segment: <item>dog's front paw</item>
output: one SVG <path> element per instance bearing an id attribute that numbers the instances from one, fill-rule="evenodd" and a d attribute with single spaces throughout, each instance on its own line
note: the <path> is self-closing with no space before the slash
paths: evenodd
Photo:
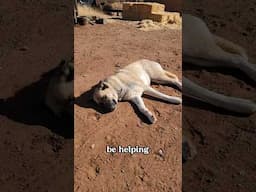
<path id="1" fill-rule="evenodd" d="M 151 124 L 155 123 L 157 119 L 156 118 L 153 114 L 149 113 L 148 112 L 146 116 L 150 124 Z"/>

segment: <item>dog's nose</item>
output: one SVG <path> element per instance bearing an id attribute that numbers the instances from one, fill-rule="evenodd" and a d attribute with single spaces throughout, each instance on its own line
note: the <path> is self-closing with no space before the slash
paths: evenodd
<path id="1" fill-rule="evenodd" d="M 112 106 L 109 108 L 110 112 L 114 111 L 115 107 L 116 106 Z"/>
<path id="2" fill-rule="evenodd" d="M 105 112 L 111 112 L 115 110 L 116 105 L 112 104 L 108 104 L 104 106 L 105 110 Z"/>

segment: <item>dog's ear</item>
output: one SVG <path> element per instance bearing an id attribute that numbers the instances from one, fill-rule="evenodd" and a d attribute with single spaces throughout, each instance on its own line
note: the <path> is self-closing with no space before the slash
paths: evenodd
<path id="1" fill-rule="evenodd" d="M 98 84 L 99 89 L 103 90 L 109 87 L 106 83 L 106 82 L 101 80 Z"/>
<path id="2" fill-rule="evenodd" d="M 63 59 L 62 59 L 59 64 L 60 69 L 61 68 L 65 66 L 66 61 Z"/>
<path id="3" fill-rule="evenodd" d="M 63 58 L 59 64 L 58 69 L 59 67 L 59 72 L 62 73 L 64 73 L 66 68 L 66 62 Z"/>

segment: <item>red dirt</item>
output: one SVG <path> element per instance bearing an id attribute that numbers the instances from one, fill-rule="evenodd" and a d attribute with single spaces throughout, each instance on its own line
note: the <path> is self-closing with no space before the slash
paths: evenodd
<path id="1" fill-rule="evenodd" d="M 65 139 L 51 131 L 53 127 L 49 125 L 56 119 L 41 107 L 41 99 L 46 80 L 40 76 L 49 71 L 58 65 L 61 59 L 72 56 L 73 52 L 73 34 L 72 11 L 73 7 L 69 8 L 70 1 L 53 1 L 55 2 L 29 1 L 0 1 L 0 22 L 1 26 L 0 33 L 1 40 L 0 51 L 0 153 L 0 191 L 12 192 L 31 191 L 58 191 L 69 192 L 73 190 L 73 139 Z M 58 124 L 54 124 L 56 129 Z"/>
<path id="2" fill-rule="evenodd" d="M 193 139 L 197 147 L 198 154 L 196 158 L 183 166 L 183 188 L 184 192 L 198 191 L 217 192 L 215 191 L 232 192 L 238 191 L 241 192 L 251 192 L 255 191 L 255 172 L 256 168 L 255 164 L 256 144 L 255 134 L 256 126 L 256 114 L 247 117 L 243 117 L 225 112 L 225 111 L 200 105 L 195 105 L 195 101 L 189 101 L 196 106 L 183 106 L 183 129 L 190 131 L 194 134 Z M 204 19 L 211 30 L 215 33 L 243 46 L 248 52 L 250 60 L 255 63 L 256 54 L 255 25 L 253 25 L 255 16 L 255 3 L 247 1 L 215 1 L 193 1 L 184 3 L 186 12 L 192 13 Z M 220 73 L 220 69 L 216 71 L 212 70 L 195 69 L 187 69 L 183 71 L 183 75 L 208 88 L 224 94 L 246 98 L 255 100 L 256 96 L 255 84 L 244 77 L 242 73 L 235 71 L 230 72 L 236 76 Z M 183 69 L 188 68 L 183 66 Z"/>
<path id="3" fill-rule="evenodd" d="M 158 121 L 153 125 L 144 124 L 139 117 L 138 117 L 129 103 L 125 102 L 119 103 L 117 109 L 113 112 L 106 114 L 101 114 L 94 109 L 96 105 L 88 101 L 88 94 L 83 94 L 100 81 L 109 75 L 114 73 L 115 70 L 137 60 L 144 58 L 153 60 L 159 62 L 166 69 L 176 74 L 181 77 L 181 30 L 165 30 L 144 32 L 137 29 L 133 25 L 123 21 L 104 25 L 88 25 L 81 27 L 75 27 L 75 97 L 82 95 L 79 99 L 79 104 L 75 106 L 75 191 L 132 191 L 136 192 L 143 191 L 153 192 L 158 191 L 181 191 L 181 105 L 172 105 L 144 98 L 146 106 L 156 114 Z M 152 149 L 149 155 L 138 154 L 132 155 L 117 153 L 113 155 L 106 153 L 106 145 L 122 146 L 133 145 L 148 146 Z M 155 85 L 157 89 L 170 95 L 180 95 L 180 93 L 172 88 Z M 163 150 L 163 156 L 159 155 L 159 150 Z"/>

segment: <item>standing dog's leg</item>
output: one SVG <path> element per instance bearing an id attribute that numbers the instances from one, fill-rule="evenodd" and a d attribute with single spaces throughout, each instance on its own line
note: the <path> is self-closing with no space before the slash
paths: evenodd
<path id="1" fill-rule="evenodd" d="M 168 103 L 180 104 L 182 103 L 182 99 L 178 97 L 170 96 L 162 93 L 150 87 L 148 87 L 144 92 L 144 94 L 152 96 L 165 101 L 170 102 Z"/>
<path id="2" fill-rule="evenodd" d="M 137 96 L 133 97 L 130 101 L 135 104 L 141 113 L 147 117 L 147 118 L 152 125 L 156 120 L 156 117 L 147 109 L 144 103 L 142 98 L 140 97 L 142 96 Z"/>

